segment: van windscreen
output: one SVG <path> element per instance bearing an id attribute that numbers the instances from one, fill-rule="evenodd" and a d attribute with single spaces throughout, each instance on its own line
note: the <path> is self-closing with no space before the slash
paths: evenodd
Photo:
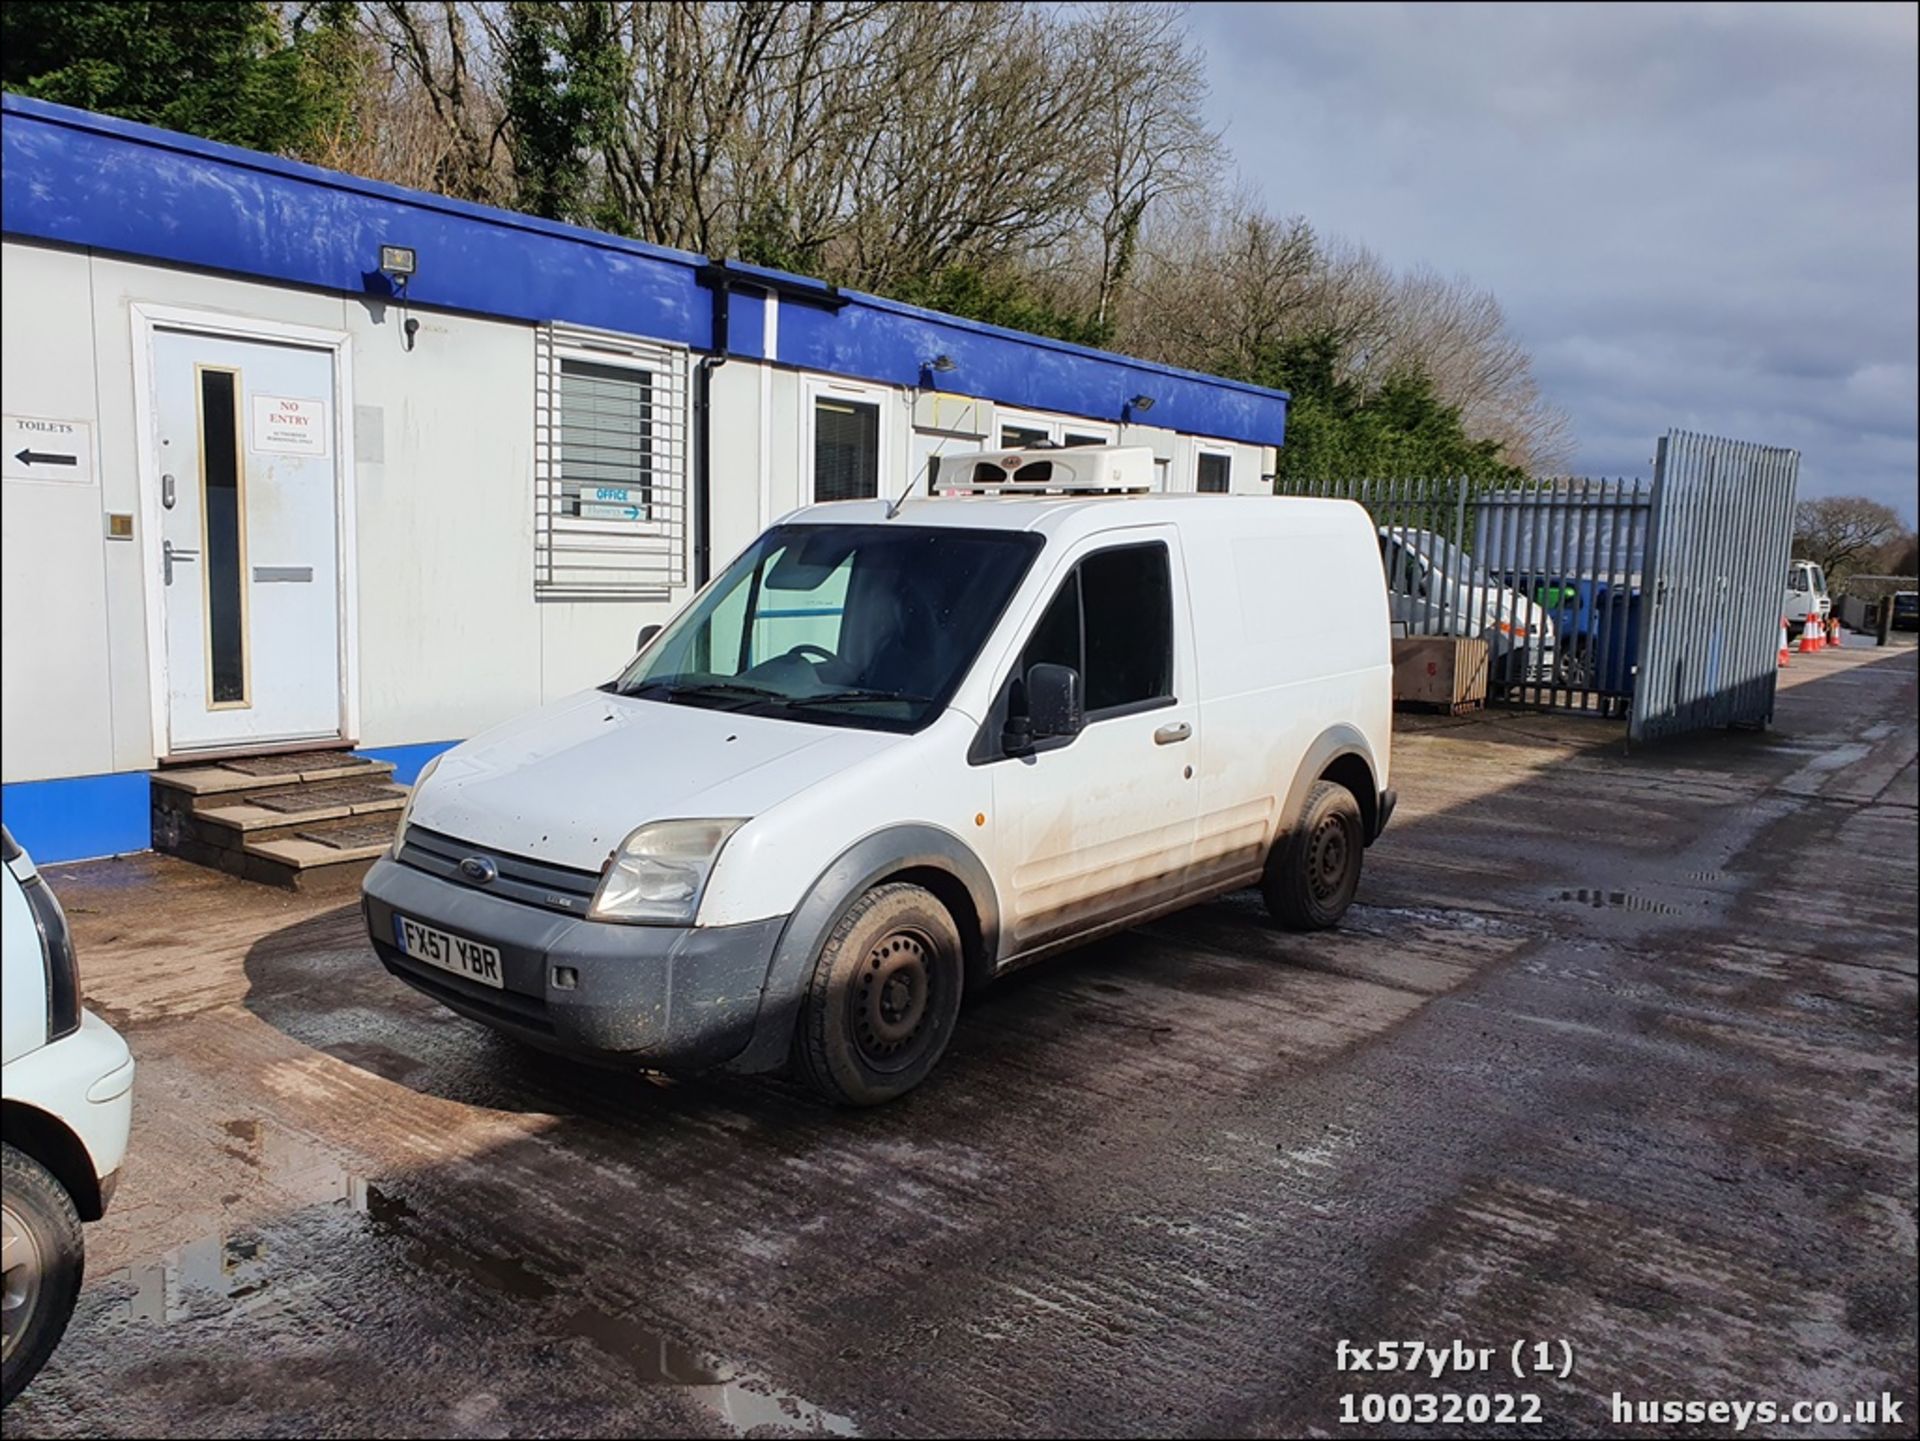
<path id="1" fill-rule="evenodd" d="M 785 525 L 766 531 L 698 600 L 639 656 L 612 686 L 621 695 L 824 724 L 912 732 L 931 721 L 955 691 L 1043 542 L 1031 533 L 883 524 Z"/>

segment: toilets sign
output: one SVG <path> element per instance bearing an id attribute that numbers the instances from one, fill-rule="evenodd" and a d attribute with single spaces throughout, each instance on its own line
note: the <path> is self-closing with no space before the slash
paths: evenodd
<path id="1" fill-rule="evenodd" d="M 85 421 L 32 416 L 8 415 L 4 416 L 4 478 L 9 480 L 46 481 L 91 484 L 94 480 L 91 424 Z"/>
<path id="2" fill-rule="evenodd" d="M 327 403 L 321 400 L 255 395 L 251 402 L 251 429 L 249 450 L 264 453 L 323 457 L 329 450 Z"/>

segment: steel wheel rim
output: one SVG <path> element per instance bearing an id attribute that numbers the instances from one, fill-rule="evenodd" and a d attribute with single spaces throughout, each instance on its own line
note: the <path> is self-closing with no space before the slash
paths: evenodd
<path id="1" fill-rule="evenodd" d="M 1346 883 L 1346 875 L 1352 850 L 1352 843 L 1347 827 L 1338 815 L 1325 817 L 1310 836 L 1307 868 L 1309 885 L 1315 901 L 1325 902 L 1336 898 Z"/>
<path id="2" fill-rule="evenodd" d="M 918 1061 L 931 1043 L 940 988 L 934 962 L 938 950 L 930 937 L 915 927 L 891 930 L 867 950 L 850 990 L 851 1026 L 854 1046 L 864 1064 L 877 1072 L 892 1073 L 908 1069 Z"/>
<path id="3" fill-rule="evenodd" d="M 5 1273 L 0 1288 L 0 1355 L 11 1357 L 33 1317 L 41 1286 L 43 1266 L 38 1243 L 30 1228 L 11 1206 L 0 1205 L 0 1267 Z"/>

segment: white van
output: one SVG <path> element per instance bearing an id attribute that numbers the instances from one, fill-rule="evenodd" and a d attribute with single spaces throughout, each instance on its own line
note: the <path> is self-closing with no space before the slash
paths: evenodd
<path id="1" fill-rule="evenodd" d="M 1453 635 L 1486 639 L 1495 677 L 1512 682 L 1552 683 L 1558 678 L 1555 630 L 1544 608 L 1488 576 L 1470 556 L 1444 537 L 1428 530 L 1399 526 L 1381 526 L 1378 531 L 1380 558 L 1388 589 L 1391 618 L 1398 635 Z"/>
<path id="2" fill-rule="evenodd" d="M 392 852 L 365 879 L 364 910 L 374 944 L 387 969 L 457 1011 L 539 1045 L 578 1056 L 663 1069 L 795 1070 L 831 1099 L 869 1105 L 904 1093 L 929 1071 L 949 1041 L 963 994 L 1002 972 L 1134 923 L 1258 882 L 1275 917 L 1294 928 L 1332 926 L 1356 893 L 1362 853 L 1389 818 L 1390 630 L 1371 522 L 1348 501 L 1150 495 L 1153 456 L 1145 448 L 1091 447 L 946 457 L 940 484 L 971 473 L 978 495 L 904 502 L 857 501 L 807 507 L 773 525 L 692 601 L 613 681 L 485 733 L 445 753 L 415 784 Z"/>
<path id="3" fill-rule="evenodd" d="M 112 1196 L 128 1142 L 135 1063 L 119 1033 L 81 1005 L 80 983 L 68 924 L 57 899 L 24 850 L 0 826 L 0 935 L 3 939 L 4 1003 L 3 1112 L 4 1189 L 0 1193 L 0 1226 L 4 1266 L 4 1305 L 0 1307 L 0 1391 L 8 1403 L 27 1385 L 61 1339 L 77 1299 L 85 1263 L 81 1221 L 99 1220 Z"/>

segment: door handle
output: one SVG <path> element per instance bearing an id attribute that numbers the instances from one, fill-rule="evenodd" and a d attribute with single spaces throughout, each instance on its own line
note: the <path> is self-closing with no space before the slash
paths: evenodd
<path id="1" fill-rule="evenodd" d="M 1156 745 L 1165 745 L 1178 743 L 1189 739 L 1192 733 L 1190 724 L 1183 721 L 1160 726 L 1154 733 L 1153 738 Z"/>
<path id="2" fill-rule="evenodd" d="M 163 540 L 164 583 L 170 586 L 173 582 L 173 568 L 176 561 L 187 561 L 196 560 L 199 556 L 199 550 L 176 548 L 170 540 Z"/>

